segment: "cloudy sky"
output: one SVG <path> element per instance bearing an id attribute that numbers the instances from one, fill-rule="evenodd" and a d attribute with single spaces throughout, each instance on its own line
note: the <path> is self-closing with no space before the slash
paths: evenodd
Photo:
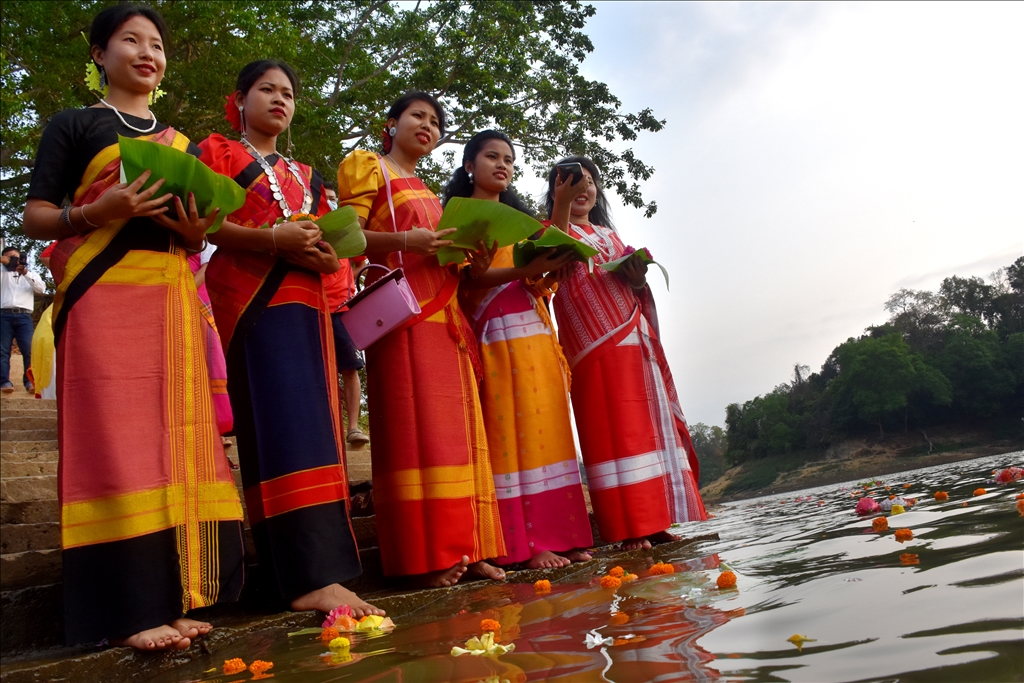
<path id="1" fill-rule="evenodd" d="M 601 3 L 586 29 L 596 48 L 585 64 L 586 76 L 606 82 L 630 112 L 649 106 L 668 123 L 662 132 L 642 136 L 633 149 L 657 170 L 643 192 L 658 202 L 659 212 L 649 221 L 638 211 L 617 206 L 614 216 L 627 244 L 647 246 L 671 273 L 671 291 L 653 277 L 664 341 L 688 421 L 723 425 L 726 404 L 746 401 L 790 379 L 795 362 L 817 370 L 836 345 L 887 319 L 882 303 L 898 288 L 935 289 L 948 274 L 986 276 L 1020 256 L 1024 247 L 1024 75 L 1024 3 L 747 4 Z"/>

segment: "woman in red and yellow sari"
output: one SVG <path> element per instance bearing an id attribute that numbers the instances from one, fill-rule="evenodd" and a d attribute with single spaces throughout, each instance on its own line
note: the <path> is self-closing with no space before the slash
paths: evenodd
<path id="1" fill-rule="evenodd" d="M 456 301 L 460 270 L 440 267 L 435 252 L 452 243 L 442 238 L 451 231 L 434 232 L 442 211 L 437 197 L 415 176 L 417 162 L 434 148 L 445 127 L 442 106 L 428 93 L 412 92 L 397 100 L 387 115 L 384 156 L 357 149 L 339 166 L 337 191 L 340 204 L 354 206 L 364 226 L 369 260 L 392 269 L 402 267 L 423 312 L 409 324 L 392 332 L 367 349 L 368 406 L 372 444 L 373 491 L 378 535 L 385 575 L 416 576 L 420 585 L 453 586 L 466 572 L 498 580 L 505 576 L 502 570 L 482 560 L 505 554 L 477 386 L 476 340 Z M 490 261 L 487 253 L 468 252 L 474 272 L 484 272 Z"/>
<path id="2" fill-rule="evenodd" d="M 153 141 L 198 155 L 198 150 L 185 136 L 157 122 L 146 102 L 164 74 L 166 25 L 151 8 L 119 4 L 99 12 L 91 28 L 92 57 L 103 77 L 97 88 L 110 88 L 98 106 L 62 112 L 51 119 L 40 142 L 24 218 L 25 233 L 35 239 L 59 239 L 49 263 L 58 286 L 52 314 L 57 353 L 59 488 L 66 632 L 69 644 L 105 640 L 146 650 L 189 646 L 190 639 L 210 630 L 210 624 L 182 618 L 189 610 L 238 597 L 243 583 L 242 510 L 217 428 L 207 369 L 201 313 L 186 253 L 199 251 L 217 212 L 201 220 L 192 200 L 187 211 L 175 198 L 176 220 L 166 217 L 169 194 L 159 195 L 161 180 L 140 192 L 149 170 L 131 184 L 120 183 L 119 135 Z"/>
<path id="3" fill-rule="evenodd" d="M 227 359 L 228 392 L 232 407 L 247 512 L 261 566 L 280 595 L 294 611 L 317 610 L 327 612 L 346 604 L 357 617 L 383 613 L 340 585 L 362 573 L 350 517 L 333 334 L 321 274 L 337 271 L 340 264 L 332 248 L 320 240 L 321 230 L 309 219 L 274 223 L 298 214 L 323 214 L 329 212 L 321 174 L 276 152 L 278 136 L 286 130 L 294 113 L 297 78 L 289 65 L 264 59 L 247 65 L 238 75 L 236 91 L 228 96 L 225 108 L 232 125 L 243 133 L 241 143 L 215 134 L 200 143 L 202 162 L 246 188 L 246 203 L 226 219 L 222 228 L 210 238 L 219 246 L 207 266 L 206 282 Z"/>

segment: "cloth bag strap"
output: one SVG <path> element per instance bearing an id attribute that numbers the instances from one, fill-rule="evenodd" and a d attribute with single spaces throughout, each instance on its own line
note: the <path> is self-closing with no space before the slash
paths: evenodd
<path id="1" fill-rule="evenodd" d="M 378 154 L 378 162 L 385 178 L 385 185 L 388 202 L 394 228 L 396 233 L 399 232 L 395 215 L 392 192 L 390 184 L 391 180 L 387 166 L 383 161 L 383 157 Z M 402 255 L 402 250 L 398 249 L 399 268 L 404 268 L 404 263 Z"/>

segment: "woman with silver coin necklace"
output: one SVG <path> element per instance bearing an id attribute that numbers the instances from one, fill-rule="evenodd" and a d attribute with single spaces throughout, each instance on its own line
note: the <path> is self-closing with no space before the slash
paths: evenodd
<path id="1" fill-rule="evenodd" d="M 294 113 L 299 81 L 291 67 L 282 62 L 263 60 L 248 64 L 239 74 L 235 91 L 226 97 L 225 116 L 242 138 L 236 141 L 214 133 L 200 144 L 201 160 L 218 173 L 232 178 L 246 190 L 246 200 L 209 239 L 219 247 L 208 264 L 206 280 L 215 318 L 226 353 L 228 384 L 247 508 L 261 568 L 282 599 L 292 610 L 329 612 L 346 604 L 356 617 L 384 614 L 340 585 L 362 573 L 349 515 L 332 322 L 320 275 L 338 271 L 339 260 L 315 223 L 295 214 L 322 215 L 330 211 L 320 172 L 277 153 L 278 138 L 287 131 Z"/>

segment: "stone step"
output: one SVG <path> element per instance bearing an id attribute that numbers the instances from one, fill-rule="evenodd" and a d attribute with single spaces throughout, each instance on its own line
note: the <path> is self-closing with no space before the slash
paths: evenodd
<path id="1" fill-rule="evenodd" d="M 0 537 L 0 554 L 22 553 L 28 551 L 49 550 L 60 549 L 61 545 L 60 528 L 57 522 L 40 524 L 18 524 L 4 525 L 3 533 Z"/>
<path id="2" fill-rule="evenodd" d="M 16 408 L 10 408 L 5 405 L 2 408 L 2 418 L 23 416 L 36 417 L 51 417 L 55 420 L 58 412 L 54 409 Z"/>
<path id="3" fill-rule="evenodd" d="M 56 523 L 60 520 L 58 499 L 26 502 L 22 503 L 12 503 L 4 502 L 0 503 L 0 524 L 5 526 L 11 524 L 37 524 Z"/>
<path id="4" fill-rule="evenodd" d="M 33 429 L 5 429 L 0 432 L 0 441 L 7 442 L 32 441 L 57 440 L 57 428 L 55 423 L 51 428 Z"/>
<path id="5" fill-rule="evenodd" d="M 57 425 L 56 412 L 52 415 L 28 415 L 10 416 L 5 411 L 2 417 L 0 417 L 0 430 L 5 432 L 9 430 L 43 430 L 56 429 Z"/>
<path id="6" fill-rule="evenodd" d="M 55 474 L 29 477 L 21 477 L 0 481 L 0 503 L 22 503 L 38 501 L 57 500 L 57 478 Z"/>
<path id="7" fill-rule="evenodd" d="M 0 590 L 5 591 L 59 582 L 61 578 L 61 551 L 57 549 L 35 550 L 0 555 Z"/>
<path id="8" fill-rule="evenodd" d="M 6 464 L 11 463 L 57 463 L 59 460 L 59 452 L 56 450 L 46 450 L 42 451 L 35 451 L 12 453 L 5 452 L 0 455 L 0 463 Z M 3 477 L 7 477 L 5 468 Z"/>
<path id="9" fill-rule="evenodd" d="M 31 453 L 49 451 L 56 452 L 58 449 L 58 443 L 56 438 L 36 441 L 6 441 L 0 440 L 0 454 L 6 455 L 13 453 Z"/>
<path id="10" fill-rule="evenodd" d="M 56 411 L 58 402 L 54 399 L 36 399 L 26 395 L 22 397 L 11 397 L 3 399 L 2 410 L 5 412 L 10 409 L 19 409 L 52 410 Z"/>
<path id="11" fill-rule="evenodd" d="M 35 460 L 24 462 L 10 462 L 5 458 L 0 463 L 0 478 L 5 480 L 22 477 L 27 477 L 49 475 L 56 475 L 58 464 L 56 460 L 51 461 Z"/>

